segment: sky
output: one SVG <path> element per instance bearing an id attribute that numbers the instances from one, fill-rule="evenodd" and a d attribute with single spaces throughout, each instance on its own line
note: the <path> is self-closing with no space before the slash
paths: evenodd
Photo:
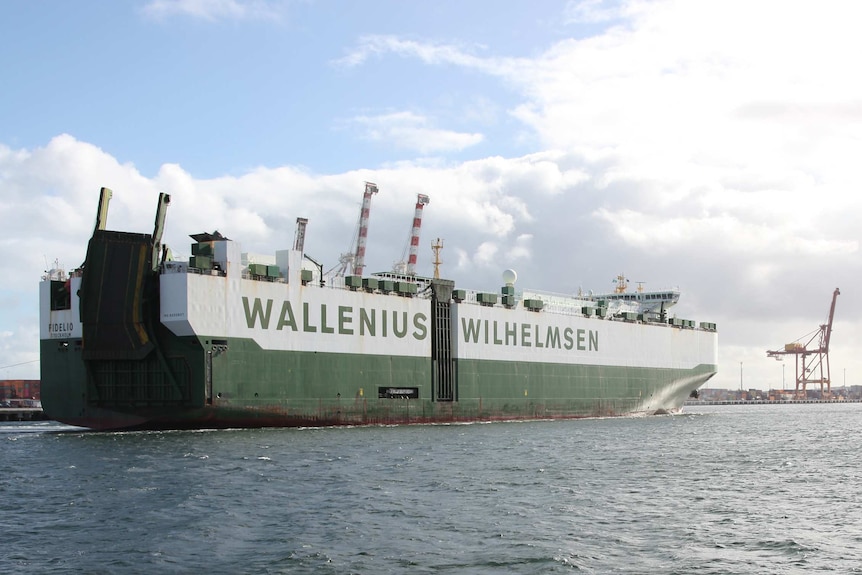
<path id="1" fill-rule="evenodd" d="M 766 351 L 811 338 L 826 321 L 834 289 L 839 287 L 830 353 L 833 386 L 862 385 L 862 300 L 859 296 L 862 189 L 862 77 L 858 72 L 860 3 L 842 1 L 660 0 L 501 2 L 494 0 L 411 2 L 392 0 L 127 0 L 122 2 L 10 0 L 0 8 L 0 379 L 39 379 L 38 281 L 56 263 L 69 270 L 83 263 L 102 186 L 113 189 L 108 228 L 151 233 L 159 191 L 171 194 L 164 239 L 178 259 L 190 255 L 191 234 L 218 230 L 250 252 L 265 253 L 292 247 L 297 216 L 309 219 L 304 251 L 329 268 L 352 246 L 366 180 L 380 187 L 372 201 L 366 257 L 367 271 L 387 271 L 404 256 L 417 194 L 427 194 L 417 273 L 432 275 L 432 241 L 443 240 L 441 274 L 467 290 L 499 291 L 503 269 L 517 270 L 519 288 L 565 293 L 611 291 L 619 274 L 651 291 L 676 286 L 683 292 L 675 315 L 719 325 L 719 372 L 707 387 L 793 388 L 796 365 L 767 358 Z"/>

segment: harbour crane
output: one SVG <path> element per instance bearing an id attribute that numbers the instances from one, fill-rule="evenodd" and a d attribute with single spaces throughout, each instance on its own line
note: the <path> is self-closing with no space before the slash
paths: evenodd
<path id="1" fill-rule="evenodd" d="M 429 196 L 422 194 L 418 194 L 413 220 L 408 241 L 400 261 L 396 263 L 393 269 L 394 272 L 407 275 L 415 275 L 415 268 L 418 257 L 419 241 L 421 224 L 424 206 L 431 202 Z M 405 263 L 405 254 L 407 258 Z"/>
<path id="2" fill-rule="evenodd" d="M 366 247 L 371 201 L 372 196 L 378 193 L 378 188 L 376 184 L 369 182 L 365 182 L 365 186 L 358 224 L 349 251 L 341 254 L 338 265 L 327 273 L 337 277 L 351 274 L 361 276 L 365 267 L 364 262 Z"/>
<path id="3" fill-rule="evenodd" d="M 841 293 L 836 287 L 833 294 L 827 322 L 818 327 L 804 344 L 799 341 L 785 344 L 784 349 L 767 351 L 767 356 L 781 361 L 786 355 L 794 355 L 796 360 L 796 385 L 795 392 L 798 399 L 806 398 L 807 392 L 807 383 L 819 383 L 822 397 L 826 385 L 826 397 L 831 397 L 831 383 L 828 352 L 837 297 Z M 815 339 L 817 344 L 813 346 Z"/>

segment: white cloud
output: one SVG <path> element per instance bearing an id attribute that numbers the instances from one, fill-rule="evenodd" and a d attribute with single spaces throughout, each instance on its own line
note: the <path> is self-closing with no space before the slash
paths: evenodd
<path id="1" fill-rule="evenodd" d="M 765 258 L 791 258 L 797 256 L 815 257 L 822 256 L 851 256 L 859 252 L 859 242 L 854 239 L 831 239 L 822 237 L 822 230 L 811 228 L 799 228 L 789 225 L 770 226 L 757 219 L 735 217 L 729 214 L 699 217 L 680 217 L 667 214 L 649 214 L 626 209 L 611 211 L 602 208 L 594 212 L 595 217 L 605 222 L 611 230 L 628 245 L 642 249 L 666 253 L 678 250 L 680 246 L 698 246 L 709 247 L 717 236 L 723 238 L 725 251 L 737 251 Z"/>
<path id="2" fill-rule="evenodd" d="M 530 260 L 532 256 L 531 244 L 533 239 L 533 234 L 521 234 L 516 238 L 513 246 L 509 253 L 509 256 L 512 261 L 523 260 Z"/>
<path id="3" fill-rule="evenodd" d="M 351 67 L 363 64 L 372 56 L 378 56 L 392 53 L 407 57 L 415 57 L 428 64 L 442 64 L 446 63 L 470 67 L 485 67 L 488 63 L 484 59 L 471 55 L 459 46 L 444 44 L 432 44 L 411 40 L 407 40 L 390 35 L 370 35 L 360 38 L 358 46 L 345 56 L 335 62 L 340 65 Z"/>
<path id="4" fill-rule="evenodd" d="M 374 116 L 360 116 L 353 118 L 351 122 L 359 127 L 363 138 L 371 141 L 388 143 L 396 146 L 413 150 L 423 154 L 453 151 L 459 151 L 482 142 L 484 136 L 478 133 L 462 133 L 434 128 L 426 117 L 410 112 L 397 112 Z"/>
<path id="5" fill-rule="evenodd" d="M 499 248 L 494 242 L 483 242 L 478 246 L 472 259 L 473 264 L 483 267 L 488 267 L 496 263 L 496 258 Z"/>

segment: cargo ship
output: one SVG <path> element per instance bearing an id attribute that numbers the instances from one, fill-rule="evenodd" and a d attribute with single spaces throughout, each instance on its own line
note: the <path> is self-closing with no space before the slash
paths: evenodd
<path id="1" fill-rule="evenodd" d="M 308 267 L 301 249 L 278 250 L 268 263 L 252 262 L 237 243 L 216 232 L 193 234 L 189 258 L 177 260 L 161 242 L 170 196 L 159 196 L 153 234 L 109 230 L 106 223 L 111 190 L 101 189 L 95 228 L 82 266 L 68 273 L 55 268 L 44 275 L 40 285 L 40 340 L 42 403 L 47 416 L 63 423 L 100 430 L 337 426 L 525 420 L 675 413 L 717 370 L 717 332 L 715 324 L 670 317 L 665 310 L 645 313 L 624 300 L 599 300 L 516 289 L 516 273 L 506 269 L 500 288 L 486 291 L 461 289 L 451 280 L 390 274 L 348 275 L 333 283 Z"/>

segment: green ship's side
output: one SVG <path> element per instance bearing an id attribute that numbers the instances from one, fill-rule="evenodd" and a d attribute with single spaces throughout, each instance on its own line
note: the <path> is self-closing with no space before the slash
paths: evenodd
<path id="1" fill-rule="evenodd" d="M 512 286 L 505 286 L 499 294 L 467 294 L 446 280 L 425 280 L 420 291 L 410 283 L 349 276 L 344 287 L 320 286 L 302 267 L 302 254 L 291 250 L 276 253 L 276 265 L 243 264 L 238 244 L 216 235 L 197 235 L 190 262 L 175 262 L 167 259 L 159 241 L 169 197 L 161 197 L 153 235 L 104 230 L 108 197 L 104 194 L 84 266 L 69 276 L 46 277 L 40 287 L 42 392 L 44 411 L 53 419 L 94 429 L 156 429 L 389 424 L 559 418 L 661 413 L 679 410 L 687 397 L 716 373 L 717 337 L 714 325 L 621 313 L 612 316 L 598 304 L 553 313 L 534 299 L 516 300 Z"/>

